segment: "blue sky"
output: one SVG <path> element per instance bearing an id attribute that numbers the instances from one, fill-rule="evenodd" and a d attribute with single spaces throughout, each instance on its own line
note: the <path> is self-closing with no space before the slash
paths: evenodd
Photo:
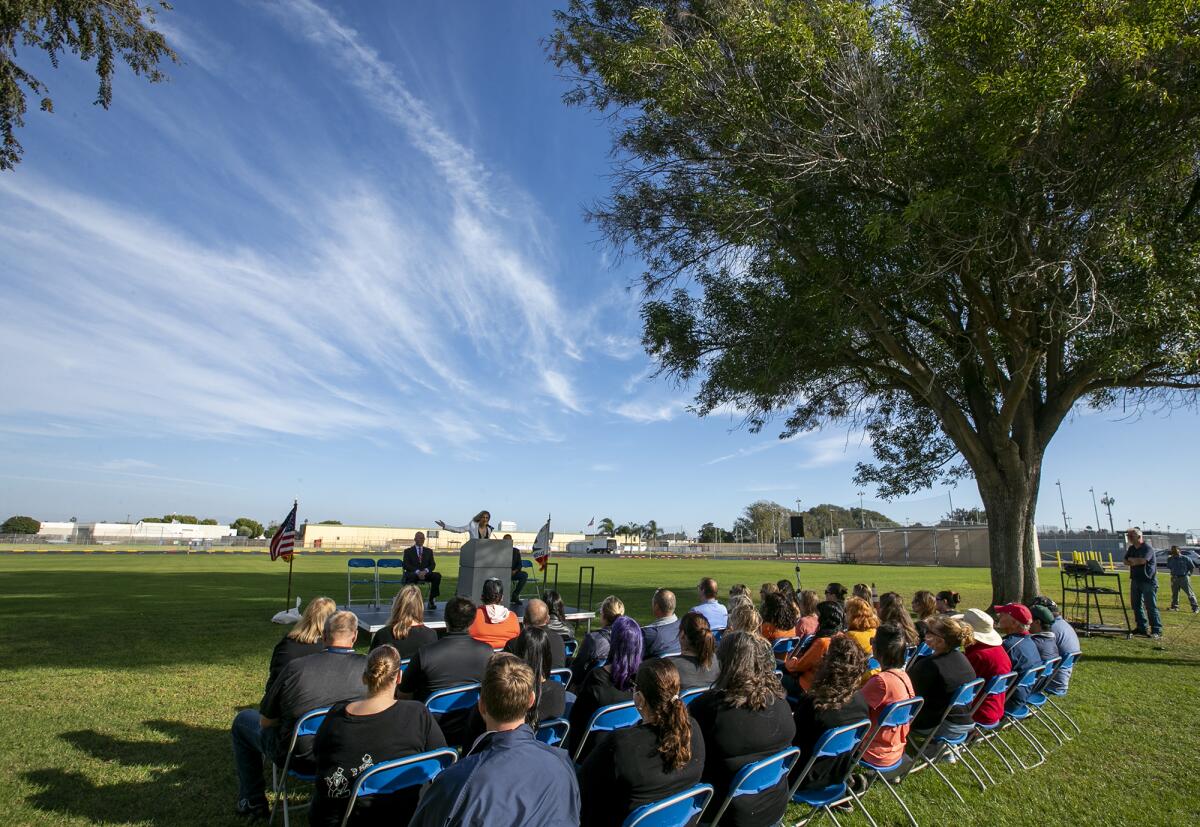
<path id="1" fill-rule="evenodd" d="M 752 499 L 857 504 L 852 466 L 870 453 L 860 436 L 826 430 L 781 443 L 776 426 L 753 436 L 728 413 L 701 420 L 687 412 L 688 390 L 655 378 L 639 344 L 635 259 L 618 263 L 583 218 L 584 207 L 606 191 L 610 136 L 602 118 L 560 103 L 564 86 L 539 43 L 552 30 L 551 3 L 374 4 L 297 1 L 180 3 L 161 26 L 185 61 L 164 85 L 118 77 L 111 111 L 92 106 L 96 86 L 90 68 L 68 59 L 55 71 L 24 51 L 20 57 L 50 85 L 55 115 L 31 111 L 21 135 L 27 154 L 15 172 L 0 174 L 0 304 L 0 362 L 9 390 L 0 399 L 0 511 L 54 519 L 120 519 L 172 512 L 277 520 L 298 496 L 302 518 L 397 524 L 463 521 L 481 507 L 530 529 L 549 511 L 561 530 L 580 528 L 593 515 L 693 530 L 708 519 L 727 525 Z M 1114 495 L 1116 520 L 1200 527 L 1193 480 L 1200 461 L 1194 413 L 1127 420 L 1114 413 L 1077 415 L 1050 446 L 1038 523 L 1061 523 L 1055 479 L 1061 479 L 1073 526 L 1094 523 L 1089 487 Z M 949 508 L 945 490 L 894 503 L 865 500 L 896 519 L 933 521 Z M 979 503 L 969 483 L 952 492 L 956 506 Z"/>

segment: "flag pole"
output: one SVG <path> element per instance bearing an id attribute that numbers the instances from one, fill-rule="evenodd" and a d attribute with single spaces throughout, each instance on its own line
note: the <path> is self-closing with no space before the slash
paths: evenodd
<path id="1" fill-rule="evenodd" d="M 293 569 L 294 549 L 288 556 L 289 569 L 288 573 L 287 592 L 285 607 L 284 611 L 291 610 L 292 579 Z M 294 510 L 298 508 L 298 500 L 294 500 Z"/>

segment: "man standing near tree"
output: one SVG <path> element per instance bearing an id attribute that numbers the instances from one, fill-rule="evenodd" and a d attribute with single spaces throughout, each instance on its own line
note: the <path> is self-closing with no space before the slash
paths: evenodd
<path id="1" fill-rule="evenodd" d="M 1144 539 L 1140 527 L 1132 527 L 1127 530 L 1126 535 L 1129 544 L 1124 560 L 1129 568 L 1130 576 L 1130 593 L 1136 625 L 1133 635 L 1148 636 L 1157 639 L 1161 637 L 1162 626 L 1161 617 L 1156 603 L 1157 587 L 1155 550 Z M 1149 632 L 1146 628 L 1149 621 Z"/>

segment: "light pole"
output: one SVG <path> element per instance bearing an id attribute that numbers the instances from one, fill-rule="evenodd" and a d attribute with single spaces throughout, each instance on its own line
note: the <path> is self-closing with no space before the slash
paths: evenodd
<path id="1" fill-rule="evenodd" d="M 1100 502 L 1106 506 L 1107 513 L 1110 526 L 1110 533 L 1115 533 L 1115 529 L 1113 523 L 1112 510 L 1111 506 L 1116 503 L 1115 498 L 1109 497 L 1108 492 L 1104 492 L 1104 495 Z"/>
<path id="2" fill-rule="evenodd" d="M 1064 526 L 1064 533 L 1069 533 L 1070 529 L 1067 514 L 1065 510 L 1065 503 L 1062 491 L 1061 480 L 1057 480 L 1056 484 L 1058 488 L 1060 496 L 1060 503 Z"/>
<path id="3" fill-rule="evenodd" d="M 1093 501 L 1094 511 L 1096 520 L 1095 527 L 1097 531 L 1100 531 L 1100 523 L 1097 505 L 1093 487 L 1089 487 L 1089 491 L 1091 494 Z"/>
<path id="4" fill-rule="evenodd" d="M 864 492 L 860 491 L 859 493 L 860 501 L 860 529 L 865 529 L 865 517 L 863 504 Z"/>
<path id="5" fill-rule="evenodd" d="M 955 518 L 953 501 L 952 498 L 952 493 L 950 489 L 947 489 L 947 494 L 949 502 L 950 508 L 950 515 L 949 513 L 950 522 L 952 523 L 956 522 Z"/>

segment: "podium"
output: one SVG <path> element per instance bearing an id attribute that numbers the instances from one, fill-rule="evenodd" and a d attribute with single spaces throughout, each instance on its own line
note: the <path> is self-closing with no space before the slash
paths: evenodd
<path id="1" fill-rule="evenodd" d="M 460 548 L 458 577 L 456 594 L 471 599 L 474 603 L 479 604 L 484 584 L 490 578 L 497 578 L 503 586 L 506 603 L 510 598 L 513 544 L 511 540 L 482 539 L 468 541 Z"/>

